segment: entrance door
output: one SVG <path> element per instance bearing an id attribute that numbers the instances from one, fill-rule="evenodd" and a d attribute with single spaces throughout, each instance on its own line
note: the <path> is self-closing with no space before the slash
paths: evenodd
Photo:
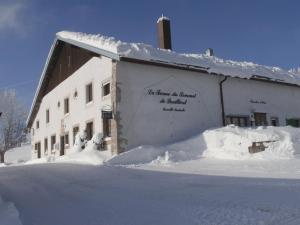
<path id="1" fill-rule="evenodd" d="M 65 154 L 65 143 L 64 136 L 61 136 L 60 139 L 60 154 L 61 156 Z"/>
<path id="2" fill-rule="evenodd" d="M 37 145 L 37 157 L 40 158 L 41 158 L 41 145 L 40 141 Z"/>
<path id="3" fill-rule="evenodd" d="M 254 113 L 255 122 L 255 126 L 267 126 L 267 122 L 266 113 Z"/>

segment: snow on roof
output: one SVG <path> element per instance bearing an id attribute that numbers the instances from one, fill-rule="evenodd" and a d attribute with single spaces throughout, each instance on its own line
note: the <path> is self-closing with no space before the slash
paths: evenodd
<path id="1" fill-rule="evenodd" d="M 158 23 L 161 21 L 166 20 L 170 21 L 171 20 L 167 17 L 163 15 L 157 20 L 157 24 Z"/>
<path id="2" fill-rule="evenodd" d="M 77 43 L 81 47 L 85 48 L 86 46 L 112 53 L 120 57 L 125 57 L 129 58 L 170 64 L 174 65 L 202 67 L 206 68 L 207 72 L 212 73 L 221 74 L 227 76 L 245 78 L 249 79 L 254 77 L 300 85 L 300 75 L 295 71 L 289 71 L 276 67 L 260 65 L 250 62 L 240 62 L 222 59 L 215 56 L 208 56 L 205 54 L 183 54 L 168 50 L 155 48 L 149 45 L 141 43 L 129 43 L 123 42 L 112 37 L 108 37 L 100 35 L 94 35 L 75 32 L 63 31 L 58 33 L 57 34 L 57 38 L 67 42 Z"/>

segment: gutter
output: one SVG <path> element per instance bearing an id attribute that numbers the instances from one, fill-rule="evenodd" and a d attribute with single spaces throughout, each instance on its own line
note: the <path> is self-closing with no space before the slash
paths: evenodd
<path id="1" fill-rule="evenodd" d="M 224 127 L 226 123 L 225 122 L 225 113 L 224 104 L 223 89 L 223 84 L 227 79 L 228 77 L 226 76 L 222 81 L 221 80 L 219 84 L 220 92 L 220 97 L 221 105 L 222 121 Z"/>

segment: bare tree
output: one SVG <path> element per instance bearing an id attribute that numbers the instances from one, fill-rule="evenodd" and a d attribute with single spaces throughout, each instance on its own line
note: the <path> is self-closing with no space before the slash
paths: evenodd
<path id="1" fill-rule="evenodd" d="M 0 91 L 0 149 L 0 163 L 4 163 L 4 158 L 5 154 L 8 150 L 17 146 L 21 144 L 26 139 L 25 126 L 26 112 L 25 108 L 21 103 L 16 97 L 16 94 L 14 90 L 7 90 L 3 91 Z"/>

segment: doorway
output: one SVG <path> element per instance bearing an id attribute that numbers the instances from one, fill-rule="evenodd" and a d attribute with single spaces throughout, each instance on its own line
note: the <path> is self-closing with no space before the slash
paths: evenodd
<path id="1" fill-rule="evenodd" d="M 64 155 L 65 153 L 65 138 L 66 137 L 62 136 L 60 138 L 60 156 Z"/>
<path id="2" fill-rule="evenodd" d="M 39 143 L 41 142 L 37 143 L 37 158 L 41 158 L 41 143 Z"/>

